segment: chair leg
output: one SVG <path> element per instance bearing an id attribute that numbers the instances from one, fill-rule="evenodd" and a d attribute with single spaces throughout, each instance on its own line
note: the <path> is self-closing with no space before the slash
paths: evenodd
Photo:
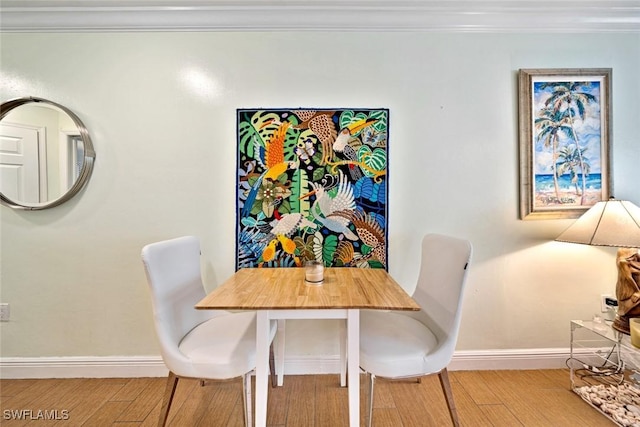
<path id="1" fill-rule="evenodd" d="M 251 427 L 253 423 L 252 418 L 252 394 L 251 392 L 252 388 L 251 375 L 251 371 L 243 376 L 243 399 L 244 415 L 245 427 Z"/>
<path id="2" fill-rule="evenodd" d="M 458 427 L 459 423 L 453 395 L 449 380 L 447 368 L 443 368 L 438 374 L 441 386 L 442 387 L 449 411 L 453 426 Z"/>
<path id="3" fill-rule="evenodd" d="M 179 378 L 172 372 L 170 371 L 166 382 L 165 391 L 162 404 L 158 426 L 160 427 L 164 427 L 168 418 L 170 408 L 175 392 Z"/>
<path id="4" fill-rule="evenodd" d="M 275 361 L 273 343 L 272 343 L 269 350 L 269 362 L 271 381 L 271 385 L 274 389 L 277 385 L 277 380 L 275 366 Z"/>
<path id="5" fill-rule="evenodd" d="M 371 427 L 372 425 L 373 408 L 374 398 L 374 391 L 375 375 L 369 373 L 369 396 L 368 417 L 368 426 Z"/>

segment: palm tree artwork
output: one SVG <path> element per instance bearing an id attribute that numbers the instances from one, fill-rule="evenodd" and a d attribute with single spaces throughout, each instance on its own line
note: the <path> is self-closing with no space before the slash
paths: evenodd
<path id="1" fill-rule="evenodd" d="M 569 113 L 569 109 L 561 110 L 555 110 L 551 108 L 545 108 L 539 112 L 538 116 L 534 122 L 538 131 L 537 138 L 542 141 L 544 147 L 552 150 L 552 159 L 551 170 L 553 174 L 554 193 L 557 200 L 560 200 L 560 193 L 558 179 L 558 175 L 562 175 L 557 171 L 557 165 L 559 138 L 559 133 L 564 133 L 571 136 L 571 129 L 568 123 Z"/>
<path id="2" fill-rule="evenodd" d="M 387 268 L 387 147 L 389 110 L 385 109 L 237 109 L 237 144 L 236 269 L 250 267 L 301 267 L 306 261 L 315 260 L 332 267 Z"/>
<path id="3" fill-rule="evenodd" d="M 562 175 L 568 172 L 570 177 L 571 183 L 575 186 L 575 195 L 582 196 L 584 193 L 584 183 L 582 192 L 578 186 L 578 181 L 579 171 L 584 171 L 584 174 L 589 175 L 590 165 L 587 158 L 583 155 L 587 148 L 579 149 L 577 145 L 569 145 L 562 147 L 559 151 L 558 158 L 556 162 L 557 175 Z M 574 199 L 560 199 L 560 202 L 565 203 L 574 203 Z"/>
<path id="4" fill-rule="evenodd" d="M 534 148 L 535 152 L 534 171 L 534 184 L 535 202 L 538 207 L 555 207 L 590 206 L 601 199 L 601 173 L 602 121 L 600 107 L 600 99 L 601 89 L 599 81 L 547 81 L 533 82 L 534 132 Z"/>

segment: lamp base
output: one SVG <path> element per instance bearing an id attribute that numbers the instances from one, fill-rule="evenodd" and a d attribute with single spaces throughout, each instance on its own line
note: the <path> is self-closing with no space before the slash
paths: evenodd
<path id="1" fill-rule="evenodd" d="M 613 329 L 614 329 L 625 334 L 630 335 L 630 331 L 629 318 L 625 316 L 620 317 L 622 316 L 617 315 L 612 325 Z"/>
<path id="2" fill-rule="evenodd" d="M 616 261 L 618 272 L 618 277 L 616 285 L 616 295 L 618 303 L 617 314 L 613 324 L 613 328 L 623 333 L 630 335 L 629 318 L 640 317 L 640 252 L 634 248 L 619 248 L 617 252 Z"/>

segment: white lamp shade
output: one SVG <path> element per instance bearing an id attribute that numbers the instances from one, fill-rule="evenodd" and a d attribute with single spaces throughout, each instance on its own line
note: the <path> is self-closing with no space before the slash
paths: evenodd
<path id="1" fill-rule="evenodd" d="M 600 246 L 627 247 L 640 247 L 640 208 L 628 201 L 611 199 L 607 201 L 598 202 L 584 214 L 573 224 L 555 240 L 566 242 Z"/>

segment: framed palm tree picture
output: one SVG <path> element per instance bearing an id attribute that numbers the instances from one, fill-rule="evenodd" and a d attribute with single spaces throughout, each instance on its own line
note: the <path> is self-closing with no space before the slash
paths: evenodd
<path id="1" fill-rule="evenodd" d="M 608 199 L 612 192 L 610 154 L 611 146 L 610 125 L 611 103 L 611 69 L 519 69 L 519 123 L 520 155 L 520 219 L 539 219 L 577 218 L 597 202 Z"/>

